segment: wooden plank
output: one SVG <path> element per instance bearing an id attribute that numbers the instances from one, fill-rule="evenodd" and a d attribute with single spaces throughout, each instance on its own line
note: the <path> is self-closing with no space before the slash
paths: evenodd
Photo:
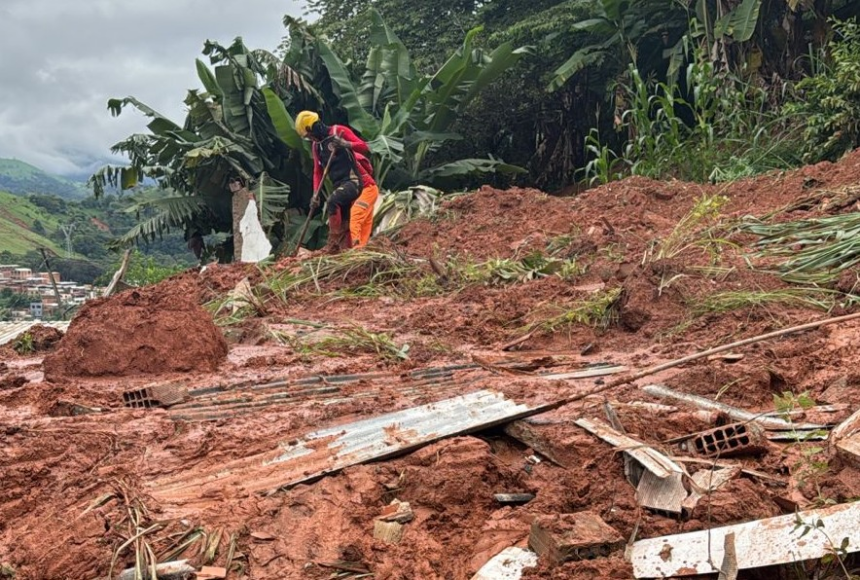
<path id="1" fill-rule="evenodd" d="M 525 420 L 519 420 L 506 424 L 504 428 L 505 433 L 511 437 L 521 442 L 559 466 L 567 468 L 567 466 L 559 460 L 552 450 L 550 441 L 541 435 Z"/>
<path id="2" fill-rule="evenodd" d="M 680 577 L 720 573 L 715 564 L 726 560 L 725 548 L 727 534 L 734 534 L 738 570 L 785 564 L 821 558 L 847 542 L 847 553 L 860 551 L 860 503 L 850 503 L 707 530 L 636 541 L 630 548 L 630 556 L 635 578 L 653 578 Z M 815 526 L 820 521 L 820 527 Z"/>

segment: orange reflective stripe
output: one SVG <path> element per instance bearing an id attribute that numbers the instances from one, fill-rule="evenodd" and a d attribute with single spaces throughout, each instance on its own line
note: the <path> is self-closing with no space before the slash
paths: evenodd
<path id="1" fill-rule="evenodd" d="M 361 207 L 367 209 L 371 206 L 365 202 L 361 201 L 356 201 L 355 204 L 356 205 Z"/>

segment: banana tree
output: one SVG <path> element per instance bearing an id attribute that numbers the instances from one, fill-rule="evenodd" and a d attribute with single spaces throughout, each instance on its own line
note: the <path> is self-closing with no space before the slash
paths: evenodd
<path id="1" fill-rule="evenodd" d="M 378 12 L 371 10 L 370 50 L 363 74 L 355 79 L 346 65 L 328 44 L 311 33 L 305 24 L 291 17 L 284 19 L 292 34 L 287 59 L 299 55 L 308 74 L 326 79 L 317 86 L 330 87 L 331 101 L 317 103 L 319 109 L 329 111 L 329 119 L 346 123 L 360 132 L 370 145 L 377 182 L 389 188 L 401 188 L 420 182 L 438 186 L 453 177 L 483 172 L 518 172 L 522 170 L 493 158 L 460 160 L 428 167 L 427 159 L 447 142 L 462 138 L 451 129 L 457 118 L 478 94 L 519 61 L 528 51 L 524 48 L 515 49 L 506 42 L 489 53 L 474 47 L 474 39 L 481 29 L 472 30 L 467 34 L 462 47 L 433 75 L 418 75 L 405 46 L 384 22 Z M 284 143 L 297 149 L 298 137 L 292 129 L 291 102 L 295 101 L 293 94 L 264 89 L 272 119 Z M 303 65 L 290 61 L 290 66 L 299 69 Z"/>
<path id="2" fill-rule="evenodd" d="M 309 197 L 298 184 L 304 181 L 302 166 L 295 152 L 281 141 L 268 115 L 266 101 L 259 87 L 270 79 L 276 82 L 285 74 L 284 66 L 274 67 L 275 57 L 262 51 L 251 51 L 238 39 L 229 48 L 207 41 L 204 50 L 215 70 L 197 59 L 197 73 L 205 91 L 189 90 L 185 101 L 188 111 L 183 127 L 132 97 L 110 100 L 107 105 L 115 117 L 130 105 L 151 119 L 148 134 L 134 134 L 113 146 L 112 152 L 126 155 L 131 163 L 125 167 L 105 167 L 92 176 L 91 183 L 98 198 L 107 185 L 127 190 L 147 179 L 156 181 L 161 187 L 159 195 L 149 194 L 128 209 L 138 217 L 140 223 L 116 241 L 118 245 L 150 240 L 173 227 L 207 234 L 232 230 L 230 181 L 239 179 L 256 195 L 262 224 L 276 241 L 283 238 L 288 225 L 284 217 L 287 208 L 305 206 Z M 305 83 L 294 83 L 295 90 L 310 90 Z"/>

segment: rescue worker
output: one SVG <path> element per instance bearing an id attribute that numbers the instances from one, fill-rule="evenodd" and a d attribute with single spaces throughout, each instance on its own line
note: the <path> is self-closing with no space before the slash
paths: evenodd
<path id="1" fill-rule="evenodd" d="M 314 168 L 313 186 L 316 191 L 322 182 L 324 169 L 332 155 L 328 173 L 334 186 L 334 190 L 328 201 L 328 215 L 329 235 L 326 251 L 335 252 L 352 247 L 362 247 L 368 243 L 372 229 L 374 208 L 379 192 L 373 177 L 373 170 L 369 160 L 370 153 L 368 145 L 345 125 L 325 125 L 316 112 L 302 111 L 296 116 L 296 131 L 304 138 L 310 138 L 313 142 L 312 148 Z"/>

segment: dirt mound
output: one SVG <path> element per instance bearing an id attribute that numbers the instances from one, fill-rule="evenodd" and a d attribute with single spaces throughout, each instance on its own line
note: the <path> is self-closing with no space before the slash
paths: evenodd
<path id="1" fill-rule="evenodd" d="M 87 303 L 73 321 L 58 350 L 45 358 L 44 365 L 45 376 L 50 380 L 65 376 L 120 376 L 140 374 L 157 374 L 179 371 L 213 371 L 226 358 L 228 348 L 225 339 L 208 314 L 198 303 L 198 295 L 194 292 L 186 292 L 185 284 L 173 283 L 128 291 L 116 296 Z"/>
<path id="2" fill-rule="evenodd" d="M 35 325 L 15 338 L 12 342 L 13 345 L 21 344 L 26 346 L 27 352 L 46 352 L 54 349 L 56 345 L 63 337 L 63 333 L 59 330 L 55 328 L 43 325 Z"/>
<path id="3" fill-rule="evenodd" d="M 409 253 L 428 256 L 453 253 L 469 255 L 475 258 L 509 256 L 517 252 L 522 254 L 536 248 L 544 248 L 550 238 L 571 233 L 576 225 L 576 216 L 572 213 L 569 199 L 555 198 L 537 190 L 515 188 L 502 191 L 485 186 L 473 193 L 457 197 L 443 204 L 440 213 L 441 219 L 431 221 L 419 220 L 407 224 L 397 238 L 398 244 Z"/>

